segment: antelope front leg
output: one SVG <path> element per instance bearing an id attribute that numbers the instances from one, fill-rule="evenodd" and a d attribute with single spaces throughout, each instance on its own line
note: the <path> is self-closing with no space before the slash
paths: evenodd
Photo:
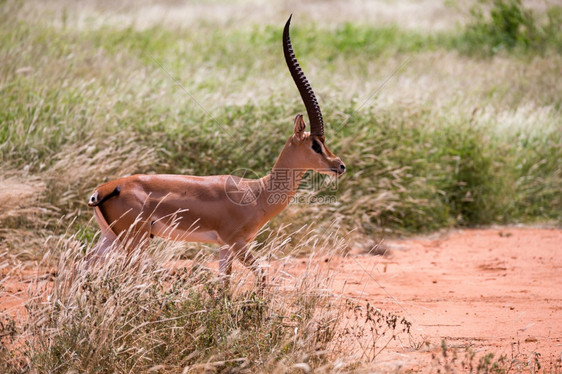
<path id="1" fill-rule="evenodd" d="M 256 277 L 256 282 L 261 293 L 264 289 L 266 284 L 266 275 L 264 270 L 256 260 L 247 247 L 247 242 L 238 242 L 235 246 L 234 251 L 238 260 L 254 273 Z"/>
<path id="2" fill-rule="evenodd" d="M 223 245 L 219 250 L 219 270 L 221 278 L 222 278 L 225 289 L 229 287 L 230 283 L 230 279 L 232 271 L 232 265 L 234 258 L 234 256 L 231 245 Z"/>

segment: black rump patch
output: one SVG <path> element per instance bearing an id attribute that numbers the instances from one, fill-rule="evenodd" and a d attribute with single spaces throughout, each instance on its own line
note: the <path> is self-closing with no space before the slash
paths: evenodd
<path id="1" fill-rule="evenodd" d="M 101 205 L 105 202 L 111 198 L 120 194 L 120 186 L 117 186 L 111 193 L 104 197 L 96 203 L 90 204 L 90 206 L 97 206 Z"/>

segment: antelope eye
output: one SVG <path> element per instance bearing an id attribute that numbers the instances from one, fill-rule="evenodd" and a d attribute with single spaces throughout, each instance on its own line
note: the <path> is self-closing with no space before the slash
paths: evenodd
<path id="1" fill-rule="evenodd" d="M 322 149 L 320 144 L 315 140 L 313 140 L 312 144 L 312 148 L 315 152 L 320 154 L 322 153 Z"/>

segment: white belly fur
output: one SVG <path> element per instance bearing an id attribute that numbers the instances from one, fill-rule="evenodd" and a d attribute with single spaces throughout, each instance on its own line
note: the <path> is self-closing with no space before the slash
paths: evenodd
<path id="1" fill-rule="evenodd" d="M 217 232 L 213 230 L 203 230 L 198 227 L 196 223 L 188 230 L 184 230 L 168 226 L 160 222 L 156 222 L 151 229 L 151 233 L 155 236 L 176 241 L 195 242 L 210 243 L 221 244 L 220 238 Z"/>

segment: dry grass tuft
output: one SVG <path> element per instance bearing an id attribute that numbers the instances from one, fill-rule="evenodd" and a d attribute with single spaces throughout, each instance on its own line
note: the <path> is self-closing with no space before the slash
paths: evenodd
<path id="1" fill-rule="evenodd" d="M 122 251 L 114 250 L 104 262 L 88 266 L 82 253 L 90 250 L 71 236 L 59 242 L 62 249 L 54 281 L 49 286 L 46 280 L 40 281 L 33 287 L 36 291 L 27 306 L 29 320 L 26 325 L 29 342 L 25 354 L 31 367 L 41 371 L 63 370 L 124 372 L 155 370 L 193 372 L 206 371 L 247 371 L 254 370 L 283 371 L 301 368 L 314 368 L 325 371 L 334 369 L 334 361 L 344 368 L 351 360 L 334 360 L 342 348 L 332 343 L 345 310 L 343 300 L 329 291 L 331 276 L 326 270 L 316 267 L 311 257 L 306 271 L 294 274 L 285 266 L 278 267 L 271 273 L 271 286 L 261 293 L 253 287 L 252 277 L 244 270 L 234 275 L 232 291 L 224 291 L 215 270 L 183 262 L 183 266 L 177 266 L 177 243 L 155 242 L 145 251 L 136 248 L 128 256 Z M 301 243 L 324 255 L 335 250 L 322 246 L 333 242 L 333 238 L 323 242 L 313 235 L 308 243 Z M 267 258 L 271 252 L 279 253 L 286 240 L 279 238 L 261 251 Z"/>
<path id="2" fill-rule="evenodd" d="M 0 251 L 9 250 L 11 254 L 20 260 L 37 258 L 36 249 L 42 247 L 46 237 L 50 234 L 46 227 L 53 222 L 53 216 L 57 210 L 54 206 L 45 201 L 46 191 L 46 184 L 39 176 L 30 175 L 24 171 L 8 170 L 5 175 L 0 175 Z"/>
<path id="3" fill-rule="evenodd" d="M 121 145 L 115 145 L 116 138 L 93 142 L 81 145 L 74 144 L 65 146 L 52 158 L 53 164 L 49 166 L 44 165 L 42 170 L 37 173 L 30 173 L 26 170 L 8 170 L 0 179 L 0 249 L 9 249 L 21 260 L 42 258 L 47 251 L 55 249 L 58 238 L 67 235 L 69 230 L 75 230 L 71 223 L 80 217 L 85 207 L 88 196 L 95 186 L 112 177 L 122 176 L 147 169 L 156 162 L 156 153 L 153 149 L 136 144 L 134 139 L 130 138 Z M 78 221 L 77 226 L 91 218 L 86 209 L 87 218 Z M 125 138 L 125 134 L 120 135 Z"/>
<path id="4" fill-rule="evenodd" d="M 351 370 L 370 363 L 392 341 L 401 341 L 409 345 L 409 323 L 400 317 L 343 297 L 330 291 L 334 273 L 323 259 L 330 258 L 345 252 L 348 243 L 335 232 L 322 234 L 303 228 L 308 233 L 293 233 L 291 237 L 302 236 L 295 248 L 306 247 L 312 253 L 304 266 L 290 257 L 281 255 L 292 238 L 279 233 L 271 234 L 272 240 L 258 250 L 263 258 L 278 259 L 271 262 L 269 286 L 262 292 L 255 288 L 253 274 L 236 265 L 230 290 L 224 289 L 215 264 L 178 260 L 181 244 L 157 240 L 146 247 L 139 247 L 127 253 L 116 247 L 104 261 L 87 264 L 86 259 L 92 248 L 71 235 L 59 239 L 54 250 L 46 255 L 38 270 L 44 269 L 44 264 L 58 263 L 48 276 L 36 278 L 29 287 L 29 300 L 26 305 L 27 320 L 21 324 L 0 311 L 0 336 L 4 349 L 0 349 L 1 367 L 5 372 L 23 372 L 32 369 L 41 372 L 65 371 L 140 372 L 200 372 L 204 371 L 237 372 L 262 371 L 272 372 L 303 371 L 330 372 Z M 0 281 L 0 286 L 9 278 L 9 274 Z M 5 263 L 5 256 L 0 256 L 0 265 Z"/>
<path id="5" fill-rule="evenodd" d="M 7 221 L 15 219 L 26 219 L 33 220 L 33 217 L 43 214 L 46 208 L 45 206 L 41 207 L 41 200 L 44 196 L 46 188 L 45 184 L 39 177 L 30 175 L 24 175 L 27 173 L 18 173 L 14 171 L 10 171 L 3 175 L 0 175 L 0 224 L 5 224 Z"/>
<path id="6" fill-rule="evenodd" d="M 137 144 L 135 139 L 125 134 L 117 134 L 114 138 L 104 140 L 100 142 L 88 142 L 84 144 L 73 144 L 63 147 L 54 158 L 54 164 L 46 170 L 43 176 L 49 186 L 47 193 L 49 201 L 60 207 L 65 207 L 68 211 L 72 208 L 82 208 L 94 187 L 110 179 L 132 174 L 139 171 L 146 170 L 152 165 L 156 163 L 156 153 L 153 149 Z M 118 138 L 127 139 L 121 144 L 115 144 Z"/>

